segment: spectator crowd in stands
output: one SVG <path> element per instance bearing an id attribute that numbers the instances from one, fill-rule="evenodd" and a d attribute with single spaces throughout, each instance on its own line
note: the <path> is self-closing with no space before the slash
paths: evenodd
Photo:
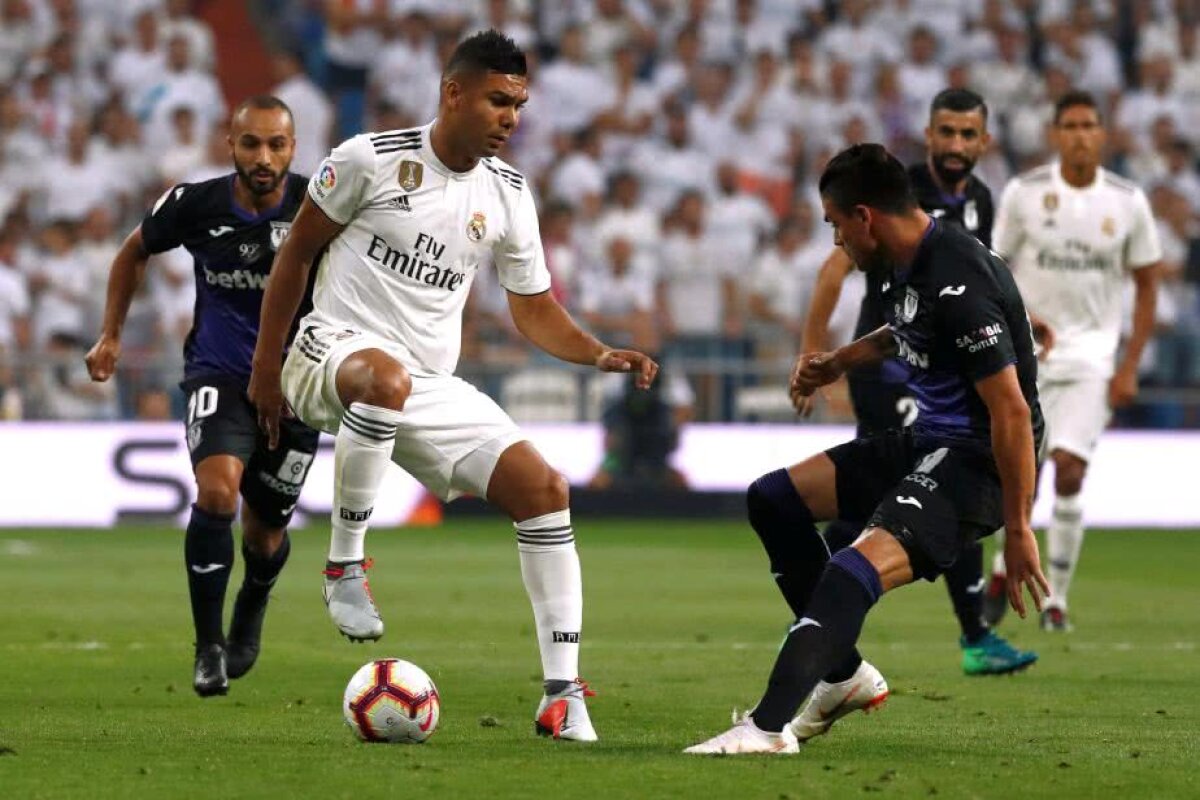
<path id="1" fill-rule="evenodd" d="M 1049 160 L 1045 131 L 1055 99 L 1074 86 L 1100 97 L 1109 134 L 1106 166 L 1146 188 L 1165 252 L 1158 335 L 1145 360 L 1143 379 L 1149 386 L 1200 388 L 1200 51 L 1197 0 L 495 0 L 265 0 L 256 4 L 271 57 L 273 90 L 295 110 L 298 145 L 293 170 L 308 175 L 332 145 L 356 132 L 421 126 L 435 116 L 442 60 L 463 35 L 487 26 L 500 29 L 529 51 L 531 98 L 504 158 L 529 178 L 541 210 L 544 244 L 558 299 L 606 337 L 657 352 L 689 377 L 699 419 L 730 419 L 739 387 L 780 381 L 790 365 L 817 272 L 832 245 L 815 192 L 815 178 L 830 155 L 854 141 L 881 141 L 906 161 L 921 159 L 929 99 L 947 85 L 973 88 L 988 100 L 993 144 L 976 171 L 997 196 L 1011 175 Z M 166 187 L 230 171 L 224 126 L 228 109 L 242 98 L 223 96 L 213 32 L 187 0 L 0 0 L 0 418 L 167 418 L 179 410 L 173 393 L 194 296 L 191 259 L 178 251 L 152 259 L 147 283 L 125 329 L 122 379 L 112 386 L 88 382 L 81 355 L 97 330 L 108 266 L 120 240 Z M 508 321 L 502 290 L 482 271 L 473 290 L 464 343 L 464 373 L 501 395 L 500 376 L 535 359 Z M 848 284 L 832 322 L 836 338 L 850 336 L 862 290 L 861 280 Z M 1161 424 L 1200 424 L 1194 398 L 1190 410 L 1154 417 Z"/>

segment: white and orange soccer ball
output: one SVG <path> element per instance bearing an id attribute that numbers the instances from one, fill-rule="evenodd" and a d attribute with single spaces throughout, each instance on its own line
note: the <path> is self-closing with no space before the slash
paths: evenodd
<path id="1" fill-rule="evenodd" d="M 343 707 L 345 721 L 360 739 L 370 742 L 417 744 L 425 741 L 436 731 L 440 717 L 440 697 L 432 680 L 421 668 L 407 661 L 390 658 L 373 661 L 360 668 L 349 681 L 344 694 Z"/>

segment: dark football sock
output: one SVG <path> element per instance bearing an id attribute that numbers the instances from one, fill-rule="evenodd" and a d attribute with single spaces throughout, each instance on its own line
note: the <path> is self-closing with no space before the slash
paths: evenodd
<path id="1" fill-rule="evenodd" d="M 225 593 L 233 561 L 232 515 L 211 514 L 193 505 L 185 539 L 185 559 L 197 646 L 215 643 L 225 645 L 222 620 Z"/>
<path id="2" fill-rule="evenodd" d="M 869 561 L 856 550 L 844 549 L 833 557 L 822 575 L 805 615 L 793 626 L 778 655 L 764 695 L 752 714 L 755 724 L 764 731 L 778 732 L 796 715 L 801 704 L 822 678 L 845 659 L 857 640 L 867 613 L 882 593 L 879 575 Z"/>
<path id="3" fill-rule="evenodd" d="M 290 553 L 290 537 L 285 530 L 280 545 L 271 556 L 263 557 L 250 548 L 243 539 L 242 552 L 245 568 L 245 576 L 242 590 L 252 596 L 260 598 L 270 591 L 287 561 Z"/>
<path id="4" fill-rule="evenodd" d="M 983 604 L 985 583 L 983 577 L 983 548 L 978 540 L 972 540 L 969 544 L 965 545 L 954 564 L 944 573 L 945 583 L 961 628 L 963 636 L 969 645 L 978 641 L 989 631 L 983 620 Z"/>
<path id="5" fill-rule="evenodd" d="M 781 469 L 761 476 L 747 490 L 747 517 L 766 549 L 774 579 L 796 618 L 802 616 L 829 557 L 829 552 L 817 529 L 811 512 L 796 490 L 786 470 Z"/>

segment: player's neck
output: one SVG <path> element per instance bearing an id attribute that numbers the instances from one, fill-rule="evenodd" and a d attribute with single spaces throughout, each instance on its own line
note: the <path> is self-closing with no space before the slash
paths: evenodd
<path id="1" fill-rule="evenodd" d="M 456 147 L 449 132 L 445 130 L 440 119 L 434 123 L 430 133 L 430 145 L 436 157 L 449 169 L 455 172 L 467 172 L 473 169 L 480 159 Z"/>
<path id="2" fill-rule="evenodd" d="M 287 186 L 288 177 L 285 175 L 276 188 L 270 193 L 261 195 L 254 193 L 246 187 L 240 177 L 235 178 L 234 182 L 233 195 L 235 204 L 244 210 L 257 215 L 280 204 Z"/>
<path id="3" fill-rule="evenodd" d="M 888 243 L 888 259 L 894 268 L 901 271 L 909 269 L 915 260 L 918 252 L 930 229 L 931 219 L 927 213 L 917 208 L 914 212 L 890 218 L 891 235 L 887 237 Z"/>
<path id="4" fill-rule="evenodd" d="M 1083 165 L 1070 165 L 1065 162 L 1060 163 L 1060 174 L 1063 180 L 1069 185 L 1076 188 L 1085 188 L 1092 185 L 1096 180 L 1099 167 L 1093 164 Z"/>

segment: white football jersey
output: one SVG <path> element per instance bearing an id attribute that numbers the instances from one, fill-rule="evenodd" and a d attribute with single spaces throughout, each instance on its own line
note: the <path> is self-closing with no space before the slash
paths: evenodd
<path id="1" fill-rule="evenodd" d="M 451 374 L 460 353 L 463 308 L 477 269 L 490 262 L 495 263 L 500 284 L 510 292 L 532 296 L 550 288 L 532 192 L 522 176 L 498 158 L 483 158 L 470 172 L 453 172 L 438 159 L 429 143 L 432 123 L 420 128 L 355 136 L 335 148 L 310 179 L 309 196 L 333 221 L 347 226 L 330 243 L 317 268 L 312 311 L 305 321 L 369 332 L 395 342 L 411 356 L 403 365 L 414 375 Z"/>
<path id="2" fill-rule="evenodd" d="M 1136 185 L 1101 168 L 1091 186 L 1075 188 L 1062 179 L 1058 161 L 1013 178 L 1003 190 L 993 232 L 993 248 L 1008 260 L 1028 310 L 1046 321 L 1055 332 L 1055 343 L 1041 370 L 1043 376 L 1058 381 L 1087 376 L 1111 376 L 1121 327 L 1122 289 L 1130 270 L 1150 266 L 1162 258 L 1156 226 L 1145 194 Z"/>

